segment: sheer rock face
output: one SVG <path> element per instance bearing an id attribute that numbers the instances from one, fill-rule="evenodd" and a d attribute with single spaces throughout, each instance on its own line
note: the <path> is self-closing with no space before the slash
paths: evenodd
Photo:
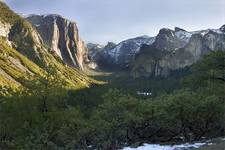
<path id="1" fill-rule="evenodd" d="M 223 25 L 220 29 L 214 30 L 212 29 L 193 32 L 188 32 L 182 29 L 182 30 L 177 28 L 175 31 L 164 29 L 160 31 L 156 38 L 156 41 L 151 45 L 143 45 L 140 50 L 139 54 L 136 55 L 134 63 L 132 67 L 132 75 L 135 77 L 146 76 L 144 77 L 157 76 L 165 76 L 169 75 L 172 71 L 184 68 L 190 66 L 202 58 L 203 55 L 207 54 L 212 51 L 216 51 L 220 50 L 225 51 L 225 35 Z M 180 32 L 179 34 L 176 32 Z"/>
<path id="2" fill-rule="evenodd" d="M 186 41 L 181 38 L 178 37 L 180 36 L 176 36 L 176 32 L 172 30 L 164 28 L 160 30 L 158 36 L 157 34 L 156 39 L 154 43 L 155 47 L 161 50 L 169 51 L 173 51 L 174 49 L 184 47 L 184 45 L 188 42 Z M 181 31 L 176 31 L 179 32 L 186 32 L 183 30 L 179 30 Z"/>
<path id="3" fill-rule="evenodd" d="M 2 23 L 0 20 L 0 36 L 4 37 L 8 37 L 8 35 L 10 31 L 11 25 L 10 24 Z"/>
<path id="4" fill-rule="evenodd" d="M 223 25 L 220 29 L 221 32 L 225 33 L 225 25 Z"/>
<path id="5" fill-rule="evenodd" d="M 58 15 L 32 15 L 26 18 L 37 30 L 41 36 L 44 42 L 48 47 L 52 53 L 57 54 L 64 62 L 70 66 L 76 67 L 81 69 L 82 71 L 84 68 L 84 64 L 87 60 L 88 62 L 87 53 L 87 49 L 84 42 L 80 39 L 77 24 L 66 19 Z"/>

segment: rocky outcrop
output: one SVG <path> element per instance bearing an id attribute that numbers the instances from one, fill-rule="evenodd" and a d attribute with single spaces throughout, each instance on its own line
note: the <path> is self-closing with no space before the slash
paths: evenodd
<path id="1" fill-rule="evenodd" d="M 80 68 L 82 71 L 84 68 L 84 63 L 89 61 L 88 60 L 87 53 L 87 49 L 85 43 L 80 39 L 77 24 L 66 19 L 58 15 L 30 15 L 30 16 L 26 18 L 37 30 L 42 38 L 44 42 L 48 47 L 51 52 L 56 55 L 67 64 L 70 66 Z"/>
<path id="2" fill-rule="evenodd" d="M 193 32 L 188 32 L 182 29 L 175 28 L 175 31 L 170 30 L 166 29 L 160 30 L 159 34 L 157 35 L 156 40 L 152 45 L 142 45 L 140 52 L 136 55 L 135 60 L 132 67 L 132 75 L 135 77 L 146 76 L 144 77 L 157 76 L 165 76 L 169 75 L 172 71 L 184 68 L 190 66 L 199 60 L 203 56 L 211 52 L 212 51 L 216 51 L 220 50 L 225 51 L 225 34 L 222 26 L 220 29 L 214 30 L 212 29 Z"/>
<path id="3" fill-rule="evenodd" d="M 44 46 L 43 42 L 40 36 L 36 30 L 26 21 L 20 18 L 14 22 L 11 26 L 10 31 L 8 35 L 8 39 L 7 40 L 11 43 L 12 47 L 40 66 L 42 67 L 46 67 L 48 64 L 47 54 L 48 54 L 47 50 Z"/>
<path id="4" fill-rule="evenodd" d="M 4 37 L 8 37 L 9 31 L 10 33 L 10 28 L 11 28 L 10 24 L 8 24 L 2 23 L 0 20 L 0 36 Z"/>
<path id="5" fill-rule="evenodd" d="M 220 29 L 221 32 L 225 33 L 225 25 L 223 25 Z"/>
<path id="6" fill-rule="evenodd" d="M 161 50 L 170 51 L 172 51 L 178 48 L 184 47 L 184 46 L 187 42 L 187 40 L 183 40 L 185 39 L 181 38 L 181 34 L 186 32 L 184 31 L 186 30 L 176 30 L 176 32 L 172 30 L 164 28 L 160 30 L 158 36 L 157 34 L 156 39 L 154 43 L 155 47 Z"/>
<path id="7" fill-rule="evenodd" d="M 12 42 L 8 41 L 8 36 L 10 32 L 11 26 L 10 24 L 4 23 L 0 21 L 0 37 L 4 37 L 6 41 L 8 44 L 9 45 L 11 45 L 11 43 Z"/>

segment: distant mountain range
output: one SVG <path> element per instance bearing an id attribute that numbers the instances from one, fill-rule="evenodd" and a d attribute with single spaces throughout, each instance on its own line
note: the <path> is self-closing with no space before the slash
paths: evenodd
<path id="1" fill-rule="evenodd" d="M 85 71 L 85 68 L 89 68 L 94 69 L 98 68 L 110 70 L 111 69 L 122 70 L 127 69 L 134 77 L 145 76 L 165 76 L 169 75 L 171 71 L 184 68 L 191 65 L 200 59 L 203 55 L 216 50 L 225 50 L 225 25 L 218 29 L 209 29 L 190 32 L 177 27 L 173 30 L 166 28 L 160 30 L 157 36 L 153 37 L 150 37 L 146 35 L 125 40 L 117 44 L 110 42 L 106 45 L 90 43 L 86 44 L 81 40 L 76 23 L 55 14 L 49 14 L 47 15 L 28 15 L 26 18 L 38 32 L 50 51 L 60 58 L 63 62 L 72 67 L 78 68 Z"/>
<path id="2" fill-rule="evenodd" d="M 196 31 L 189 32 L 183 29 L 177 27 L 173 30 L 165 28 L 161 29 L 156 37 L 141 36 L 136 38 L 130 39 L 123 41 L 116 45 L 116 43 L 109 48 L 108 44 L 104 47 L 97 44 L 93 46 L 95 44 L 87 44 L 93 47 L 89 47 L 89 52 L 93 59 L 100 65 L 104 67 L 111 66 L 120 70 L 126 69 L 130 71 L 132 75 L 136 77 L 143 76 L 167 76 L 170 72 L 174 70 L 183 68 L 191 65 L 200 59 L 204 55 L 209 53 L 210 51 L 225 50 L 225 24 L 221 28 L 217 29 L 211 29 Z"/>

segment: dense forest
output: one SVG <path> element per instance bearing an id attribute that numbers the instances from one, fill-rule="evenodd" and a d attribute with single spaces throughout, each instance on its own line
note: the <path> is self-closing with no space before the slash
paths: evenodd
<path id="1" fill-rule="evenodd" d="M 50 150 L 95 149 L 103 150 L 118 149 L 122 147 L 131 145 L 136 146 L 140 145 L 145 142 L 157 143 L 190 142 L 194 140 L 200 140 L 204 137 L 216 137 L 225 135 L 225 52 L 219 51 L 215 51 L 206 56 L 191 67 L 174 74 L 167 78 L 150 78 L 132 79 L 122 75 L 118 77 L 113 75 L 95 78 L 107 81 L 107 84 L 101 85 L 94 85 L 91 87 L 78 90 L 68 90 L 62 86 L 64 81 L 56 75 L 32 80 L 25 84 L 30 87 L 25 90 L 15 91 L 2 87 L 0 101 L 0 150 Z M 139 90 L 153 92 L 152 96 L 140 96 L 135 93 Z"/>

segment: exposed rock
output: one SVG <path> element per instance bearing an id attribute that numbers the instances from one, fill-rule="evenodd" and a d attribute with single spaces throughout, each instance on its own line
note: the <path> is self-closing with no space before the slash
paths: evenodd
<path id="1" fill-rule="evenodd" d="M 132 74 L 134 77 L 138 77 L 142 76 L 147 77 L 151 76 L 155 76 L 159 74 L 158 72 L 160 71 L 158 69 L 159 65 L 159 61 L 163 56 L 165 53 L 161 50 L 158 49 L 152 45 L 143 45 L 140 50 L 140 51 L 136 56 L 135 60 L 132 66 Z"/>
<path id="2" fill-rule="evenodd" d="M 179 39 L 186 43 L 189 41 L 192 35 L 192 33 L 180 28 L 176 27 L 175 28 L 175 36 Z"/>
<path id="3" fill-rule="evenodd" d="M 112 49 L 116 47 L 118 45 L 113 42 L 108 42 L 106 46 L 104 47 L 104 51 L 107 51 Z"/>
<path id="4" fill-rule="evenodd" d="M 211 50 L 224 50 L 225 46 L 225 32 L 220 34 L 220 33 L 217 32 L 219 31 L 212 30 L 210 31 L 206 34 L 205 35 L 203 38 L 204 39 L 203 43 L 204 42 L 203 44 Z"/>
<path id="5" fill-rule="evenodd" d="M 10 62 L 12 64 L 16 67 L 20 69 L 22 72 L 27 73 L 31 75 L 34 75 L 27 67 L 23 65 L 19 59 L 9 56 L 8 55 L 8 59 Z"/>
<path id="6" fill-rule="evenodd" d="M 92 63 L 89 63 L 88 66 L 93 66 L 94 63 L 95 68 L 99 68 L 99 66 L 106 66 L 110 65 L 109 61 L 108 61 L 106 56 L 105 53 L 106 52 L 109 50 L 113 49 L 116 45 L 116 44 L 112 42 L 108 42 L 107 45 L 104 46 L 104 45 L 89 43 L 87 45 L 88 49 L 88 53 L 89 59 Z M 92 67 L 91 67 L 92 69 L 94 68 Z"/>
<path id="7" fill-rule="evenodd" d="M 187 41 L 182 38 L 181 37 L 180 35 L 186 31 L 182 30 L 180 30 L 176 32 L 172 30 L 164 28 L 160 30 L 158 36 L 157 34 L 156 39 L 154 43 L 155 47 L 162 50 L 167 51 L 172 51 L 179 48 L 184 47 Z"/>
<path id="8" fill-rule="evenodd" d="M 220 31 L 224 32 L 225 34 L 225 25 L 223 25 L 220 29 Z"/>
<path id="9" fill-rule="evenodd" d="M 170 72 L 179 69 L 190 66 L 191 65 L 200 59 L 203 55 L 207 54 L 211 51 L 221 50 L 225 50 L 225 24 L 219 29 L 210 29 L 191 32 L 185 30 L 177 27 L 173 30 L 165 28 L 161 29 L 156 37 L 152 37 L 144 36 L 126 40 L 121 42 L 117 45 L 108 43 L 108 45 L 104 47 L 97 44 L 93 44 L 89 45 L 92 59 L 99 65 L 103 66 L 106 68 L 116 68 L 117 70 L 126 69 L 130 70 L 134 76 L 166 76 L 170 74 Z"/>
<path id="10" fill-rule="evenodd" d="M 6 40 L 9 46 L 10 45 L 11 47 L 11 43 L 12 42 L 8 41 L 8 37 L 11 27 L 11 25 L 6 23 L 2 23 L 0 20 L 0 37 L 4 37 Z"/>
<path id="11" fill-rule="evenodd" d="M 76 67 L 82 69 L 83 71 L 84 65 L 85 59 L 88 59 L 87 54 L 87 49 L 83 41 L 80 39 L 77 24 L 66 19 L 58 15 L 32 15 L 28 17 L 27 16 L 27 20 L 33 24 L 33 25 L 37 30 L 40 34 L 44 42 L 49 48 L 52 52 L 57 54 L 64 62 L 70 66 Z"/>
<path id="12" fill-rule="evenodd" d="M 108 44 L 101 53 L 101 62 L 104 62 L 110 65 L 116 66 L 120 68 L 128 68 L 133 61 L 135 56 L 139 51 L 142 44 L 151 44 L 154 42 L 155 38 L 150 37 L 146 36 L 140 36 L 142 37 L 138 37 L 131 39 L 130 39 L 123 41 L 116 45 L 112 44 Z"/>
<path id="13" fill-rule="evenodd" d="M 160 30 L 160 31 L 156 38 L 156 42 L 149 46 L 147 45 L 143 45 L 140 51 L 136 56 L 134 63 L 132 67 L 132 75 L 135 77 L 146 76 L 144 77 L 157 76 L 165 76 L 169 75 L 172 71 L 184 68 L 190 66 L 194 63 L 198 61 L 203 56 L 211 51 L 215 51 L 220 50 L 225 51 L 225 34 L 219 30 L 212 29 L 193 32 L 188 32 L 182 29 L 175 28 L 175 31 L 167 29 Z M 188 35 L 188 40 L 184 40 L 186 42 L 180 42 L 180 39 L 176 39 L 174 36 L 177 32 L 181 32 L 186 35 Z"/>
<path id="14" fill-rule="evenodd" d="M 9 31 L 10 33 L 10 28 L 11 28 L 10 24 L 3 24 L 0 20 L 0 36 L 4 37 L 8 37 Z"/>
<path id="15" fill-rule="evenodd" d="M 104 45 L 96 44 L 92 43 L 88 43 L 87 46 L 88 50 L 88 54 L 89 56 L 92 60 L 96 60 L 97 58 L 95 57 L 99 57 L 97 56 L 99 52 L 103 50 L 105 47 Z"/>
<path id="16" fill-rule="evenodd" d="M 44 48 L 43 42 L 40 36 L 36 30 L 26 21 L 21 19 L 22 18 L 18 18 L 18 20 L 11 26 L 10 31 L 8 35 L 8 39 L 7 40 L 11 42 L 12 47 L 30 59 L 37 64 L 43 67 L 47 65 L 47 50 L 48 49 Z"/>

